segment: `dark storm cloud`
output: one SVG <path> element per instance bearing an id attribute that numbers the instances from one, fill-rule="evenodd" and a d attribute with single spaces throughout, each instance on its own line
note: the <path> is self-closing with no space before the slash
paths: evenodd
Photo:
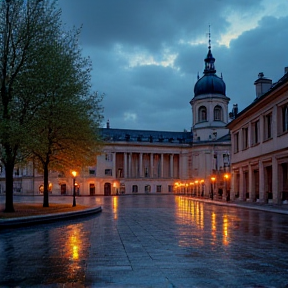
<path id="1" fill-rule="evenodd" d="M 214 31 L 216 35 L 220 32 L 227 23 L 224 21 L 225 11 L 229 12 L 240 9 L 247 10 L 247 5 L 246 1 L 233 1 L 229 0 L 215 1 L 208 0 L 200 1 L 183 0 L 179 1 L 171 0 L 121 0 L 105 0 L 100 1 L 82 0 L 59 0 L 60 5 L 63 9 L 63 16 L 65 21 L 79 26 L 83 24 L 84 28 L 82 34 L 83 43 L 88 45 L 107 46 L 117 43 L 128 45 L 145 47 L 152 50 L 161 48 L 161 44 L 177 41 L 182 38 L 195 38 L 208 29 L 208 24 L 216 23 Z M 248 4 L 249 10 L 253 7 L 259 7 L 259 2 L 255 0 Z"/>
<path id="2" fill-rule="evenodd" d="M 197 71 L 202 77 L 204 68 L 204 60 L 208 50 L 207 25 L 211 24 L 212 53 L 216 60 L 216 70 L 220 77 L 222 71 L 227 90 L 227 96 L 231 98 L 231 104 L 238 103 L 241 111 L 255 99 L 254 82 L 261 71 L 276 82 L 283 74 L 284 66 L 288 66 L 287 51 L 288 19 L 268 17 L 262 19 L 256 28 L 247 31 L 230 42 L 230 48 L 216 44 L 222 35 L 232 31 L 234 19 L 245 26 L 237 17 L 242 16 L 252 20 L 265 8 L 262 0 L 253 1 L 247 0 L 206 0 L 202 1 L 190 0 L 80 0 L 59 0 L 59 5 L 63 12 L 63 22 L 67 23 L 67 27 L 83 25 L 80 41 L 84 55 L 91 57 L 93 63 L 92 80 L 94 89 L 106 94 L 103 102 L 105 120 L 110 119 L 111 128 L 123 128 L 157 130 L 190 130 L 192 123 L 191 108 L 189 102 L 193 97 L 193 91 L 197 78 Z M 168 66 L 159 65 L 166 61 L 169 53 L 176 57 Z"/>

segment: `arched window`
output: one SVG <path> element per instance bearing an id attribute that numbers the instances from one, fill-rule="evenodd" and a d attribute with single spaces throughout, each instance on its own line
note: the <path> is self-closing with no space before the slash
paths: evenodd
<path id="1" fill-rule="evenodd" d="M 215 105 L 214 112 L 214 121 L 220 121 L 224 120 L 222 118 L 222 107 L 218 105 L 216 107 Z"/>
<path id="2" fill-rule="evenodd" d="M 207 121 L 207 110 L 205 106 L 201 106 L 198 111 L 198 120 L 199 122 L 206 121 Z"/>

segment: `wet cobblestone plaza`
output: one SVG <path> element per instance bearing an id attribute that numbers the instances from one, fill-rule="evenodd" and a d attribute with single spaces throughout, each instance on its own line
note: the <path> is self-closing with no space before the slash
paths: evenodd
<path id="1" fill-rule="evenodd" d="M 78 197 L 77 204 L 102 205 L 103 211 L 95 216 L 49 224 L 0 231 L 0 287 L 207 287 L 288 287 L 288 215 L 227 206 L 221 206 L 193 200 L 178 196 L 138 195 L 136 196 L 102 197 Z M 51 202 L 71 202 L 71 197 L 50 197 Z M 31 197 L 33 201 L 43 201 L 40 197 Z"/>

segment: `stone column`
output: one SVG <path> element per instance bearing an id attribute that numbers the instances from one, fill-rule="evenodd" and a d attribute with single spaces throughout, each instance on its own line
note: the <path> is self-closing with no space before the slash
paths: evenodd
<path id="1" fill-rule="evenodd" d="M 139 174 L 141 175 L 139 175 L 141 179 L 143 176 L 143 153 L 140 153 L 139 156 L 140 159 L 139 160 L 140 164 L 138 165 L 140 166 L 139 169 Z"/>
<path id="2" fill-rule="evenodd" d="M 235 186 L 236 179 L 235 170 L 232 170 L 231 173 L 231 177 L 230 181 L 231 185 L 230 190 L 230 200 L 233 200 L 231 201 L 235 200 L 235 188 L 236 184 Z"/>
<path id="3" fill-rule="evenodd" d="M 263 203 L 265 202 L 265 180 L 263 163 L 260 159 L 259 164 L 259 200 L 262 204 Z"/>
<path id="4" fill-rule="evenodd" d="M 244 196 L 243 198 L 244 194 L 243 196 L 244 192 L 244 180 L 243 173 L 243 169 L 241 166 L 239 169 L 239 177 L 240 175 L 239 179 L 240 177 L 239 182 L 240 182 L 239 185 L 239 200 L 242 200 L 243 202 Z"/>
<path id="5" fill-rule="evenodd" d="M 164 178 L 164 156 L 162 152 L 161 154 L 161 169 L 160 167 L 161 174 L 161 178 Z"/>
<path id="6" fill-rule="evenodd" d="M 131 178 L 132 176 L 132 153 L 128 153 L 128 178 Z"/>
<path id="7" fill-rule="evenodd" d="M 281 202 L 278 184 L 279 181 L 278 176 L 278 164 L 277 160 L 275 156 L 273 156 L 272 159 L 272 185 L 273 199 L 273 203 L 276 204 L 280 204 Z"/>
<path id="8" fill-rule="evenodd" d="M 112 176 L 115 178 L 117 178 L 116 171 L 116 151 L 115 153 L 111 153 L 112 155 L 112 165 L 113 163 L 112 172 Z"/>
<path id="9" fill-rule="evenodd" d="M 153 163 L 153 159 L 154 155 L 152 152 L 150 155 L 150 178 L 153 178 L 153 165 L 154 167 Z"/>
<path id="10" fill-rule="evenodd" d="M 254 202 L 255 194 L 255 190 L 253 188 L 253 182 L 254 180 L 252 167 L 249 163 L 248 170 L 248 182 L 249 180 L 248 186 L 249 198 L 249 202 Z"/>
<path id="11" fill-rule="evenodd" d="M 127 167 L 128 169 L 127 165 L 128 167 L 127 162 L 127 154 L 128 153 L 124 152 L 124 172 L 123 170 L 124 174 L 123 177 L 126 178 L 128 177 L 128 170 Z"/>
<path id="12" fill-rule="evenodd" d="M 174 176 L 173 165 L 175 164 L 173 163 L 174 161 L 173 162 L 174 155 L 172 154 L 170 154 L 170 178 L 173 178 Z"/>

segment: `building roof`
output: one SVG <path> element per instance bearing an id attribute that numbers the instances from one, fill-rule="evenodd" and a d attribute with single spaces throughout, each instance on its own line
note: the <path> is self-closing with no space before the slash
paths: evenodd
<path id="1" fill-rule="evenodd" d="M 141 142 L 156 143 L 179 144 L 191 144 L 193 137 L 192 132 L 176 132 L 162 131 L 142 130 L 120 129 L 105 128 L 101 128 L 100 133 L 104 141 L 109 142 Z"/>
<path id="2" fill-rule="evenodd" d="M 268 98 L 273 92 L 286 83 L 288 83 L 288 72 L 286 72 L 283 77 L 280 78 L 277 82 L 273 83 L 273 84 L 269 90 L 261 96 L 256 98 L 255 99 L 253 102 L 240 112 L 238 114 L 234 115 L 235 118 L 229 123 L 228 123 L 226 127 L 229 129 L 231 129 L 238 121 L 241 116 L 258 104 Z"/>

